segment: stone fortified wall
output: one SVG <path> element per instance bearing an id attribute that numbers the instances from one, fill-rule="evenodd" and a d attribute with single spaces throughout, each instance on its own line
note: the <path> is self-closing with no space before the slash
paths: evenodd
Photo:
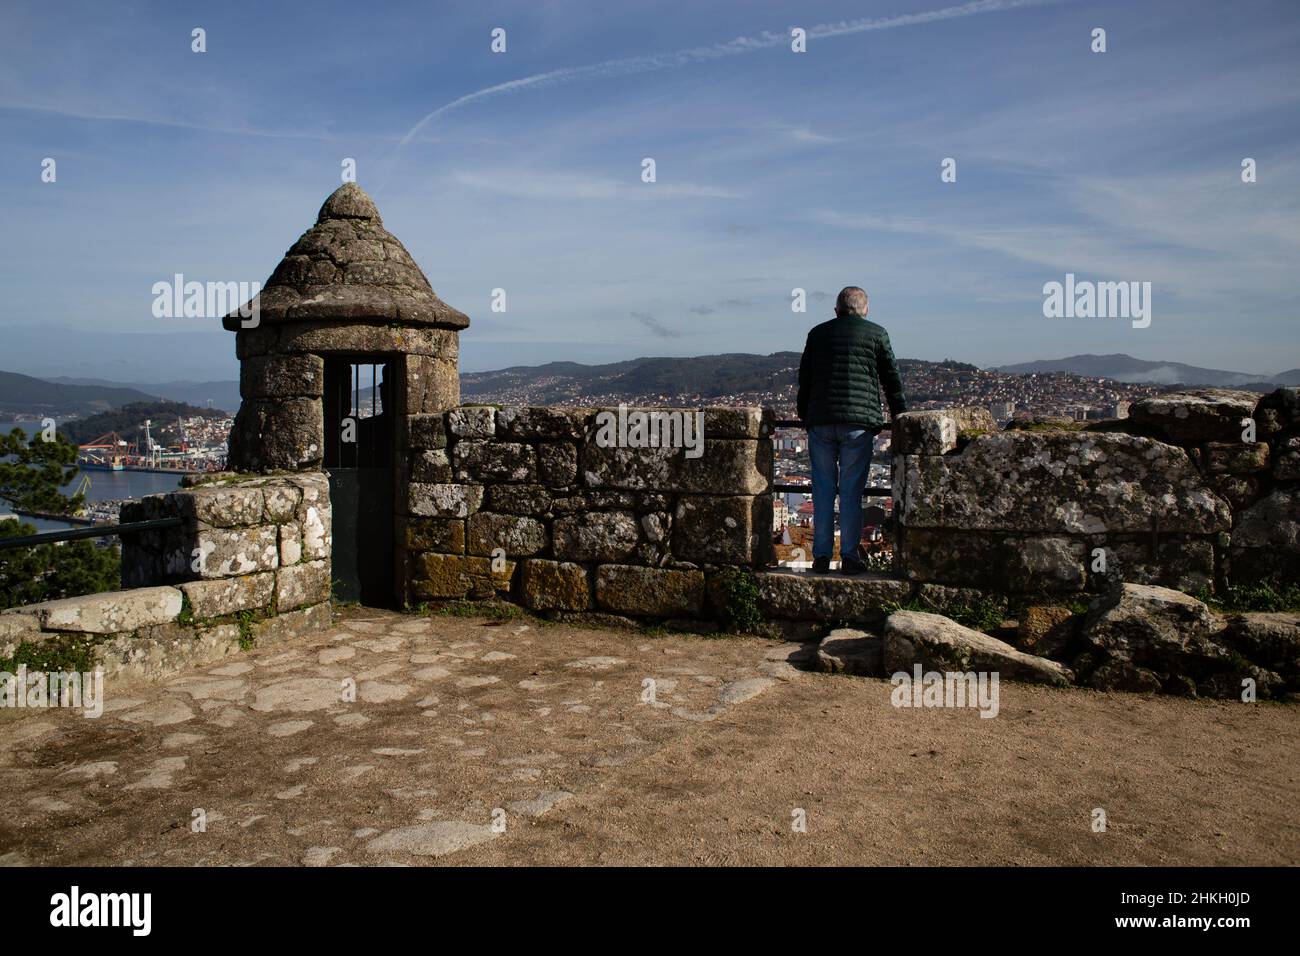
<path id="1" fill-rule="evenodd" d="M 911 580 L 1028 593 L 1101 591 L 1121 581 L 1165 586 L 1187 591 L 1236 585 L 1296 583 L 1300 575 L 1300 389 L 1287 388 L 1262 397 L 1248 391 L 1198 390 L 1148 399 L 1135 405 L 1129 418 L 1093 424 L 1079 430 L 1053 428 L 998 431 L 984 409 L 906 413 L 894 425 L 893 440 L 899 571 Z"/>
<path id="2" fill-rule="evenodd" d="M 19 646 L 71 642 L 88 645 L 94 662 L 108 677 L 156 678 L 186 666 L 204 664 L 253 644 L 271 643 L 330 624 L 331 513 L 327 478 L 320 474 L 305 473 L 288 476 L 219 476 L 207 483 L 123 504 L 122 522 L 180 517 L 182 526 L 124 536 L 122 543 L 122 590 L 47 602 L 0 613 L 0 658 L 11 657 Z"/>
<path id="3" fill-rule="evenodd" d="M 771 414 L 757 409 L 718 408 L 703 411 L 703 454 L 691 458 L 683 448 L 604 447 L 597 441 L 599 409 L 464 406 L 439 415 L 413 416 L 409 421 L 409 479 L 399 537 L 411 603 L 503 594 L 536 611 L 553 613 L 590 612 L 689 620 L 708 616 L 707 575 L 725 566 L 763 567 L 771 556 Z"/>

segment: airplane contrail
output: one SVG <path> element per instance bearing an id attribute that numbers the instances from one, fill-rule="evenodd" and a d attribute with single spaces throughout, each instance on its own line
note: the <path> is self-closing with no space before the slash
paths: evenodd
<path id="1" fill-rule="evenodd" d="M 447 113 L 473 103 L 506 94 L 570 83 L 588 79 L 618 77 L 690 65 L 775 47 L 789 43 L 790 35 L 766 31 L 754 37 L 740 37 L 725 42 L 659 54 L 617 59 L 582 66 L 562 68 L 501 83 L 472 92 L 451 101 L 425 115 L 402 138 L 394 150 L 394 154 L 407 144 L 425 126 Z M 967 3 L 919 13 L 879 18 L 865 18 L 807 27 L 807 39 L 822 39 L 935 22 L 981 14 L 1054 4 L 1064 0 L 975 0 Z"/>

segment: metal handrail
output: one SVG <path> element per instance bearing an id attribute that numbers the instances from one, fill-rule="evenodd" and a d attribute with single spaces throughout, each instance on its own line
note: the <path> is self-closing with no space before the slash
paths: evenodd
<path id="1" fill-rule="evenodd" d="M 774 483 L 770 486 L 773 493 L 785 493 L 789 492 L 811 494 L 811 484 L 805 485 L 800 485 L 785 483 L 778 484 Z M 864 489 L 863 498 L 893 497 L 893 490 L 891 486 L 871 486 Z M 800 419 L 778 419 L 773 422 L 773 428 L 805 428 L 807 427 Z M 891 423 L 885 422 L 878 432 L 892 431 Z"/>
<path id="2" fill-rule="evenodd" d="M 180 516 L 111 525 L 96 525 L 88 528 L 72 529 L 64 531 L 45 532 L 17 537 L 0 538 L 0 550 L 28 547 L 64 541 L 116 536 L 183 526 L 184 520 Z"/>
<path id="3" fill-rule="evenodd" d="M 772 424 L 773 428 L 792 427 L 803 428 L 807 427 L 801 419 L 777 419 Z M 890 422 L 885 422 L 877 432 L 892 432 L 892 425 Z"/>

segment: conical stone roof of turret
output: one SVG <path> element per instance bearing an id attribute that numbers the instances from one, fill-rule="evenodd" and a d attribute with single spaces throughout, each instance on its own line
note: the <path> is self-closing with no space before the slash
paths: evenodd
<path id="1" fill-rule="evenodd" d="M 469 326 L 469 318 L 437 297 L 424 274 L 401 243 L 384 228 L 378 209 L 370 197 L 353 182 L 339 187 L 322 205 L 315 225 L 305 232 L 290 249 L 264 285 L 259 300 L 259 323 L 310 322 L 396 324 L 460 329 Z M 247 320 L 235 312 L 223 319 L 224 328 L 238 331 Z"/>

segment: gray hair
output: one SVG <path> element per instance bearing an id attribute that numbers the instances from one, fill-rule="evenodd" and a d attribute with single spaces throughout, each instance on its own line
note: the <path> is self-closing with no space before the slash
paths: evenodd
<path id="1" fill-rule="evenodd" d="M 835 309 L 837 315 L 847 315 L 866 316 L 868 308 L 868 297 L 865 291 L 859 287 L 851 286 L 841 290 L 837 297 Z"/>

